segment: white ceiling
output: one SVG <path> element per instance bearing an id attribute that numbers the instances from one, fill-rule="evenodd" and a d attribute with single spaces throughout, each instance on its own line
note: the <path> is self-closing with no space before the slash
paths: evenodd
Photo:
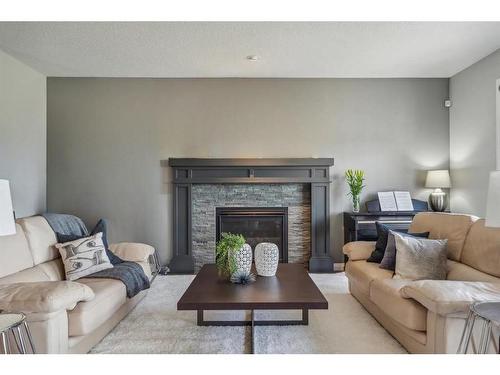
<path id="1" fill-rule="evenodd" d="M 432 23 L 420 22 L 329 22 L 325 23 L 313 22 L 214 22 L 145 22 L 129 23 L 123 22 L 85 23 L 69 22 L 0 22 L 0 49 L 10 54 L 48 76 L 85 77 L 449 77 L 500 48 L 500 22 L 483 23 L 479 22 Z M 256 62 L 248 61 L 245 56 L 257 54 L 262 58 Z"/>

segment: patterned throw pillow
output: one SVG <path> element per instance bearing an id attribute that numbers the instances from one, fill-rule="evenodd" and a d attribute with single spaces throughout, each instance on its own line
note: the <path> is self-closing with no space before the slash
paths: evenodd
<path id="1" fill-rule="evenodd" d="M 446 277 L 447 253 L 447 240 L 434 240 L 405 236 L 395 233 L 394 235 L 397 249 L 395 278 L 399 278 L 415 280 L 444 280 Z"/>
<path id="2" fill-rule="evenodd" d="M 107 224 L 105 219 L 100 219 L 96 225 L 91 232 L 87 234 L 82 236 L 78 235 L 70 234 L 69 235 L 56 232 L 57 241 L 60 243 L 64 243 L 72 241 L 86 237 L 96 234 L 100 232 L 102 233 L 102 240 L 106 250 L 106 253 L 112 265 L 115 265 L 123 262 L 123 260 L 114 254 L 109 248 L 107 240 Z"/>
<path id="3" fill-rule="evenodd" d="M 61 255 L 65 270 L 67 280 L 75 280 L 96 272 L 113 267 L 106 253 L 105 247 L 102 238 L 102 233 L 98 233 L 92 236 L 87 237 L 64 243 L 59 243 L 55 245 L 58 249 Z"/>

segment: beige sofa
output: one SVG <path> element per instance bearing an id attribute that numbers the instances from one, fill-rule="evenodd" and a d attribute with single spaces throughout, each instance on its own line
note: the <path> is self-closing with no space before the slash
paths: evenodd
<path id="1" fill-rule="evenodd" d="M 83 278 L 76 281 L 66 281 L 62 262 L 58 251 L 53 245 L 57 242 L 55 234 L 45 219 L 41 215 L 17 220 L 17 234 L 10 236 L 0 237 L 0 310 L 9 311 L 20 311 L 26 314 L 36 348 L 38 353 L 86 353 L 106 335 L 120 320 L 124 318 L 145 295 L 148 291 L 143 291 L 131 299 L 127 298 L 125 286 L 121 281 L 109 279 L 99 279 Z M 110 249 L 122 259 L 139 263 L 151 279 L 151 272 L 148 260 L 155 250 L 149 245 L 129 243 L 111 244 Z"/>
<path id="2" fill-rule="evenodd" d="M 346 265 L 346 273 L 351 294 L 411 353 L 456 353 L 464 325 L 467 309 L 471 302 L 479 301 L 500 300 L 500 229 L 485 228 L 484 221 L 472 216 L 466 215 L 427 212 L 416 215 L 410 227 L 410 232 L 430 232 L 429 239 L 448 239 L 448 265 L 447 280 L 427 280 L 415 281 L 393 278 L 393 272 L 379 268 L 379 264 L 366 262 L 375 246 L 375 242 L 356 241 L 344 245 L 343 250 L 349 259 Z M 498 348 L 498 339 L 490 342 L 490 352 Z"/>

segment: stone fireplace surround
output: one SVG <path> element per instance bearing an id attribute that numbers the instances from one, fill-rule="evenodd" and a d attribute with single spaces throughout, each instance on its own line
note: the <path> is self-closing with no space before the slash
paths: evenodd
<path id="1" fill-rule="evenodd" d="M 173 245 L 174 255 L 169 265 L 171 273 L 192 273 L 199 269 L 202 264 L 213 262 L 215 243 L 215 207 L 263 207 L 278 206 L 289 207 L 289 227 L 288 234 L 290 262 L 308 262 L 310 272 L 333 272 L 333 264 L 330 254 L 329 207 L 330 168 L 333 164 L 333 159 L 298 158 L 292 159 L 182 159 L 173 158 L 162 161 L 162 166 L 173 167 L 173 182 L 174 186 L 173 203 Z M 293 220 L 290 226 L 290 212 Z"/>
<path id="2" fill-rule="evenodd" d="M 197 184 L 192 187 L 192 253 L 195 265 L 195 271 L 199 270 L 204 263 L 215 263 L 216 227 L 216 207 L 288 207 L 288 263 L 302 263 L 307 264 L 310 256 L 310 187 L 306 184 Z"/>

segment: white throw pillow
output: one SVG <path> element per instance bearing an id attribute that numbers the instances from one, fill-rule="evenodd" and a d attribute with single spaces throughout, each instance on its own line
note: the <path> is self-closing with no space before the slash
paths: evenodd
<path id="1" fill-rule="evenodd" d="M 101 232 L 91 236 L 64 243 L 59 243 L 55 245 L 61 255 L 65 270 L 67 280 L 75 280 L 96 272 L 113 267 L 106 253 L 102 238 L 102 234 Z"/>
<path id="2" fill-rule="evenodd" d="M 415 280 L 444 280 L 446 277 L 447 251 L 447 240 L 437 240 L 405 236 L 394 233 L 397 255 L 396 257 L 395 278 L 399 278 Z"/>

